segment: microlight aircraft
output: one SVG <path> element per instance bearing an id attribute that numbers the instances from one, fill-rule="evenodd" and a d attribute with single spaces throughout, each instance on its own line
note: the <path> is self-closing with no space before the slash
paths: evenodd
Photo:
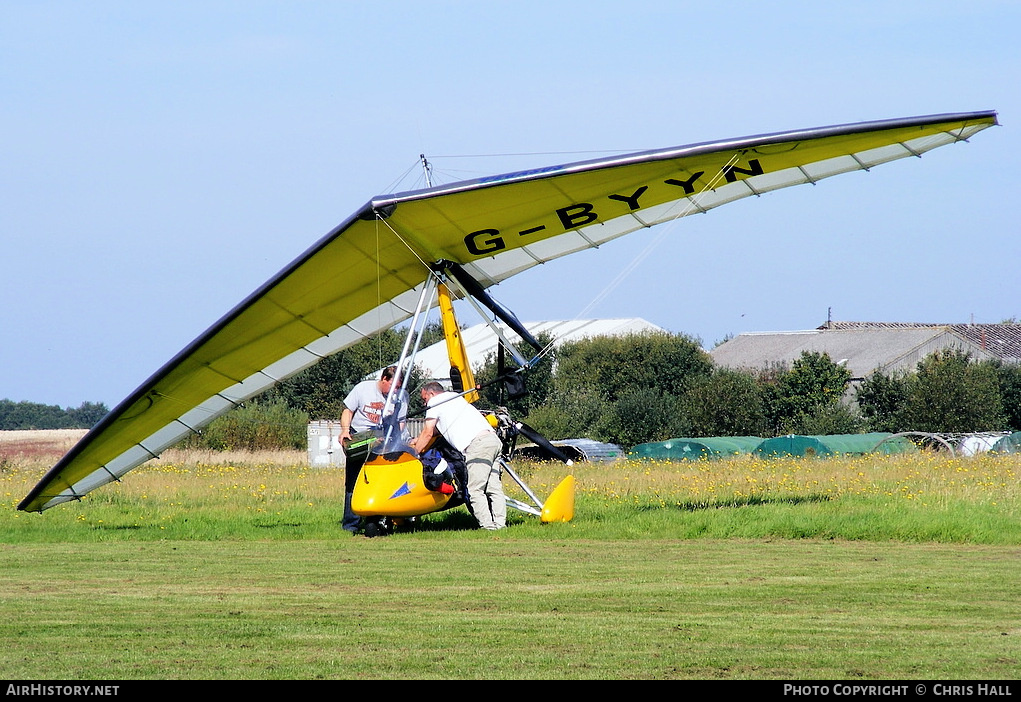
<path id="1" fill-rule="evenodd" d="M 711 209 L 742 198 L 879 165 L 967 139 L 998 122 L 993 110 L 866 122 L 730 139 L 521 171 L 373 198 L 205 331 L 122 401 L 57 462 L 19 504 L 21 510 L 38 512 L 81 497 L 130 471 L 241 403 L 329 355 L 412 317 L 434 266 L 454 262 L 485 289 L 531 267 L 652 226 Z"/>
<path id="2" fill-rule="evenodd" d="M 352 511 L 362 519 L 365 536 L 387 535 L 399 527 L 413 527 L 420 516 L 466 504 L 472 510 L 466 495 L 467 471 L 462 455 L 438 436 L 420 455 L 409 446 L 409 437 L 401 409 L 403 379 L 409 376 L 425 325 L 423 310 L 430 309 L 434 297 L 438 302 L 450 366 L 451 390 L 472 403 L 479 401 L 481 386 L 476 385 L 455 314 L 450 288 L 458 290 L 460 297 L 473 303 L 501 341 L 496 383 L 503 385 L 501 395 L 510 398 L 525 394 L 525 376 L 529 368 L 540 360 L 545 350 L 511 311 L 498 303 L 457 263 L 446 261 L 434 265 L 421 295 L 396 368 L 395 377 L 381 413 L 383 417 L 381 427 L 354 437 L 367 456 L 354 486 L 351 504 Z M 507 506 L 538 517 L 542 523 L 570 521 L 574 515 L 574 476 L 566 476 L 543 503 L 509 464 L 519 436 L 534 442 L 570 466 L 571 460 L 543 436 L 524 423 L 513 419 L 503 406 L 485 414 L 504 445 L 498 461 L 502 474 L 513 478 L 531 503 L 507 497 Z M 535 355 L 527 360 L 484 312 L 483 306 L 534 349 Z M 507 371 L 504 354 L 511 354 L 516 367 Z"/>

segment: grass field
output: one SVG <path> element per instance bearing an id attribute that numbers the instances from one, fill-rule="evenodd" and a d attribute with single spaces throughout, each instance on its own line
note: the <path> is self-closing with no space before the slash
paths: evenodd
<path id="1" fill-rule="evenodd" d="M 41 515 L 16 512 L 15 506 L 63 449 L 35 449 L 0 437 L 0 633 L 0 678 L 36 680 L 459 678 L 468 679 L 844 679 L 1016 680 L 1021 669 L 1021 459 L 1013 455 L 953 459 L 937 455 L 801 460 L 594 464 L 574 466 L 578 486 L 577 515 L 572 523 L 544 525 L 515 512 L 509 529 L 496 533 L 473 531 L 461 509 L 424 519 L 417 531 L 378 539 L 350 538 L 339 530 L 344 480 L 337 470 L 309 468 L 302 453 L 250 455 L 170 453 L 112 485 Z M 548 494 L 567 468 L 528 464 L 516 466 L 540 495 Z"/>

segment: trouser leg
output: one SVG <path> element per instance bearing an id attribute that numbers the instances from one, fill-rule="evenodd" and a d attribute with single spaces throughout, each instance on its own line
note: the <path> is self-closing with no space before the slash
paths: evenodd
<path id="1" fill-rule="evenodd" d="M 495 461 L 492 468 L 489 481 L 487 485 L 487 494 L 489 501 L 492 517 L 496 528 L 504 528 L 506 524 L 507 507 L 506 506 L 506 498 L 503 490 L 501 477 L 502 473 L 502 469 L 498 461 Z"/>
<path id="2" fill-rule="evenodd" d="M 344 514 L 342 522 L 342 528 L 348 531 L 357 532 L 361 525 L 361 517 L 353 513 L 351 505 L 353 494 L 353 490 L 365 460 L 365 456 L 347 456 L 345 467 L 345 491 Z"/>
<path id="3" fill-rule="evenodd" d="M 468 491 L 473 513 L 481 528 L 496 529 L 506 525 L 506 511 L 505 498 L 499 478 L 499 467 L 494 464 L 503 446 L 495 434 L 487 434 L 475 439 L 466 449 L 465 456 L 468 474 Z"/>
<path id="4" fill-rule="evenodd" d="M 482 461 L 473 461 L 469 460 L 467 464 L 468 476 L 468 483 L 467 487 L 472 513 L 478 523 L 479 527 L 489 529 L 495 528 L 495 524 L 486 492 L 491 468 Z"/>
<path id="5" fill-rule="evenodd" d="M 351 506 L 353 492 L 345 492 L 344 514 L 342 524 L 342 528 L 347 531 L 355 532 L 360 528 L 361 522 L 361 517 L 353 513 Z"/>

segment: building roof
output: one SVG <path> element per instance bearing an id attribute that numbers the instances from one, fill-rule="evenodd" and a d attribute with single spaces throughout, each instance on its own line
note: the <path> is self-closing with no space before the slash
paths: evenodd
<path id="1" fill-rule="evenodd" d="M 526 322 L 524 326 L 535 337 L 547 332 L 555 339 L 554 346 L 558 346 L 566 342 L 600 336 L 625 336 L 631 334 L 654 333 L 665 333 L 665 330 L 643 319 L 637 318 Z M 498 337 L 487 324 L 481 323 L 461 330 L 461 334 L 471 366 L 476 370 L 485 362 L 488 355 L 497 353 Z M 417 352 L 414 363 L 423 369 L 428 377 L 442 381 L 449 379 L 449 363 L 445 341 L 441 341 Z M 518 336 L 503 325 L 497 324 L 511 343 L 519 342 Z"/>
<path id="2" fill-rule="evenodd" d="M 966 339 L 974 346 L 1004 361 L 1013 362 L 1021 361 L 1021 324 L 931 324 L 888 322 L 827 322 L 818 329 L 840 329 L 844 330 L 863 329 L 871 329 L 940 328 L 947 328 Z"/>
<path id="3" fill-rule="evenodd" d="M 852 324 L 842 329 L 839 323 L 830 323 L 829 327 L 794 332 L 756 332 L 740 334 L 709 352 L 717 365 L 734 368 L 759 369 L 783 364 L 788 367 L 805 352 L 827 353 L 833 361 L 847 367 L 855 378 L 863 378 L 877 371 L 885 373 L 901 370 L 913 370 L 919 361 L 934 351 L 952 349 L 968 352 L 977 360 L 1000 358 L 953 329 L 953 325 L 878 325 Z"/>

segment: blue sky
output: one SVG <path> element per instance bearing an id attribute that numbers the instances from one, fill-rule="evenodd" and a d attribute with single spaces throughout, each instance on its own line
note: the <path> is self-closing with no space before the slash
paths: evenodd
<path id="1" fill-rule="evenodd" d="M 115 405 L 213 322 L 374 195 L 419 186 L 415 161 L 425 152 L 440 182 L 631 151 L 799 128 L 946 112 L 998 109 L 1002 126 L 926 156 L 742 201 L 677 223 L 664 237 L 656 229 L 538 267 L 496 287 L 493 293 L 524 320 L 638 316 L 707 344 L 744 331 L 805 329 L 833 319 L 926 322 L 998 322 L 1021 315 L 1017 270 L 1021 252 L 1013 203 L 1018 197 L 1021 2 L 806 2 L 372 2 L 74 2 L 5 0 L 0 25 L 0 193 L 0 398 L 73 406 L 89 400 Z M 652 243 L 654 247 L 620 285 L 601 298 L 609 283 Z"/>

